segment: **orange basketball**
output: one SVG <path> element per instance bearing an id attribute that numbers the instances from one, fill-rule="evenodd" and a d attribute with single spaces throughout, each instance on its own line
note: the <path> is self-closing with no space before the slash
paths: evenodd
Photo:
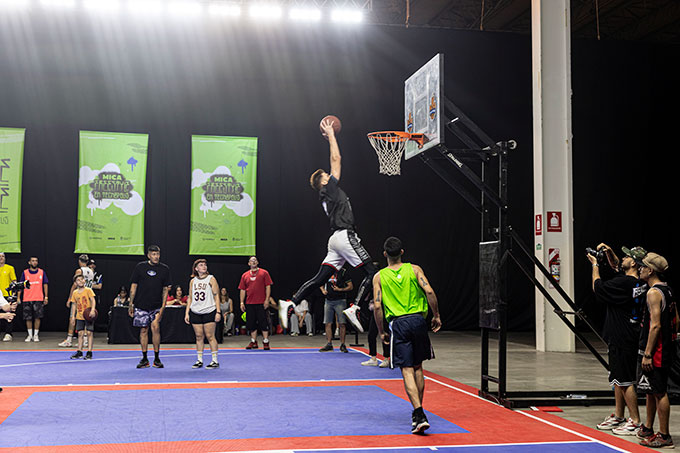
<path id="1" fill-rule="evenodd" d="M 84 310 L 83 315 L 86 321 L 93 322 L 96 320 L 98 314 L 96 309 L 88 307 Z"/>
<path id="2" fill-rule="evenodd" d="M 340 119 L 337 117 L 333 115 L 326 115 L 320 122 L 320 129 L 323 136 L 323 130 L 321 126 L 322 123 L 327 120 L 331 121 L 335 134 L 338 134 L 341 130 L 342 125 Z"/>

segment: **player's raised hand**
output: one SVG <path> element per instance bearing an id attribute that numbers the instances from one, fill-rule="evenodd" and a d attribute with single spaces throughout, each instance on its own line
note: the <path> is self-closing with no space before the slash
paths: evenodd
<path id="1" fill-rule="evenodd" d="M 330 137 L 335 135 L 335 132 L 333 126 L 333 121 L 328 119 L 323 119 L 320 125 L 320 126 L 323 132 L 323 136 Z"/>

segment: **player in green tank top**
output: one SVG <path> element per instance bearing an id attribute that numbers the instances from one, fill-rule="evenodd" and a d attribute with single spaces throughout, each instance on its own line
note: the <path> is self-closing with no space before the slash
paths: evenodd
<path id="1" fill-rule="evenodd" d="M 433 314 L 430 327 L 436 333 L 441 327 L 441 322 L 436 294 L 430 285 L 422 269 L 414 264 L 402 262 L 403 249 L 401 241 L 395 237 L 390 237 L 384 243 L 384 255 L 387 259 L 388 266 L 376 273 L 373 280 L 374 296 L 374 315 L 380 336 L 385 343 L 390 343 L 392 365 L 400 367 L 406 392 L 414 409 L 412 415 L 412 433 L 422 433 L 430 426 L 422 407 L 425 385 L 422 361 L 434 358 L 428 335 L 428 327 L 425 319 L 428 312 L 428 304 Z M 385 316 L 390 325 L 392 337 L 383 331 L 383 306 Z"/>

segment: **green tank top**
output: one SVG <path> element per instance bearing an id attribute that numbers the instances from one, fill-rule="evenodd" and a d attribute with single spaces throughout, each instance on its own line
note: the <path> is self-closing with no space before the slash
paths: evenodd
<path id="1" fill-rule="evenodd" d="M 388 322 L 397 317 L 410 314 L 421 314 L 425 317 L 428 311 L 428 306 L 426 297 L 424 292 L 418 283 L 414 270 L 410 263 L 402 263 L 401 267 L 396 270 L 385 268 L 380 270 L 380 280 L 382 296 L 382 302 L 386 319 Z"/>

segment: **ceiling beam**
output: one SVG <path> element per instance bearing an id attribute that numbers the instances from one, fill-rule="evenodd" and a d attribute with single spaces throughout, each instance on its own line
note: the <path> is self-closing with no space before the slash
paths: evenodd
<path id="1" fill-rule="evenodd" d="M 631 4 L 637 3 L 641 0 L 598 0 L 599 7 L 596 15 L 595 6 L 595 0 L 592 1 L 584 2 L 581 7 L 577 8 L 576 11 L 572 11 L 571 24 L 572 33 L 576 33 L 585 27 L 596 22 L 599 15 L 600 24 L 609 15 L 621 8 L 624 8 Z"/>
<path id="2" fill-rule="evenodd" d="M 634 40 L 643 40 L 647 37 L 653 34 L 658 30 L 664 28 L 680 19 L 680 2 L 674 1 L 670 1 L 656 10 L 651 11 L 643 17 L 631 24 L 625 26 L 608 36 L 608 38 Z"/>
<path id="3" fill-rule="evenodd" d="M 485 13 L 483 25 L 485 30 L 501 30 L 529 11 L 531 10 L 531 0 L 500 0 L 497 4 Z M 472 28 L 478 28 L 481 19 L 477 19 Z"/>

